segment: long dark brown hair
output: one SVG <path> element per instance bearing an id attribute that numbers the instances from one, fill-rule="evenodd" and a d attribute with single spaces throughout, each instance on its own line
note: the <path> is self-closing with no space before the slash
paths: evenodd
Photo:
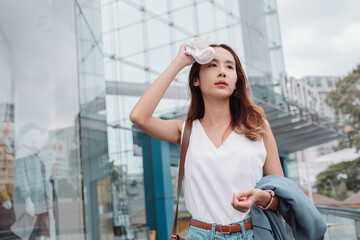
<path id="1" fill-rule="evenodd" d="M 211 47 L 221 47 L 229 51 L 233 56 L 235 60 L 237 77 L 236 88 L 230 98 L 229 104 L 230 104 L 231 121 L 230 128 L 239 134 L 243 134 L 253 141 L 259 140 L 265 132 L 264 125 L 265 113 L 262 108 L 253 103 L 250 98 L 252 95 L 251 89 L 242 66 L 238 57 L 232 48 L 225 44 L 212 44 Z M 187 115 L 187 120 L 190 121 L 204 117 L 205 108 L 202 94 L 200 88 L 193 85 L 194 81 L 199 78 L 200 64 L 194 61 L 189 73 L 189 85 L 191 96 L 191 100 Z"/>

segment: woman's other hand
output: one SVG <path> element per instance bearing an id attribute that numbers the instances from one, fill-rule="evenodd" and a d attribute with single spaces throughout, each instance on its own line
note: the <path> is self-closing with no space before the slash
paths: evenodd
<path id="1" fill-rule="evenodd" d="M 245 212 L 250 209 L 253 204 L 255 203 L 260 205 L 264 207 L 267 206 L 271 199 L 271 196 L 268 192 L 261 189 L 250 188 L 246 190 L 246 191 L 238 193 L 233 193 L 233 199 L 231 205 L 237 210 L 241 212 Z M 275 196 L 273 201 L 271 205 L 270 205 L 268 209 L 273 211 L 277 211 L 278 210 L 279 202 L 276 196 Z"/>
<path id="2" fill-rule="evenodd" d="M 233 207 L 237 210 L 241 212 L 246 212 L 250 209 L 253 204 L 259 201 L 259 198 L 263 196 L 260 191 L 262 191 L 263 190 L 252 188 L 248 188 L 248 189 L 242 192 L 237 193 L 233 193 L 233 199 L 231 203 Z"/>
<path id="3" fill-rule="evenodd" d="M 247 212 L 256 201 L 257 199 L 257 193 L 258 195 L 257 189 L 253 188 L 249 188 L 243 192 L 235 193 L 233 193 L 233 199 L 231 203 L 232 207 L 241 212 Z"/>

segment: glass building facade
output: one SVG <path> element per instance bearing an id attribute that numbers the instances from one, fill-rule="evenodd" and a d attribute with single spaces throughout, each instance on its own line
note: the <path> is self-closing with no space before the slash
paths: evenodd
<path id="1" fill-rule="evenodd" d="M 285 71 L 276 4 L 275 0 L 246 1 L 214 0 L 132 0 L 105 0 L 23 1 L 0 1 L 0 171 L 0 237 L 28 239 L 134 239 L 160 239 L 168 239 L 171 230 L 176 186 L 177 165 L 179 150 L 176 146 L 150 138 L 133 126 L 129 119 L 129 114 L 143 92 L 161 73 L 176 55 L 181 44 L 193 36 L 209 35 L 212 43 L 226 43 L 235 50 L 245 68 L 255 99 L 272 105 L 266 110 L 274 120 L 280 110 L 289 108 L 282 97 L 279 81 L 281 72 Z M 176 77 L 154 113 L 156 117 L 184 119 L 189 100 L 187 90 L 187 79 L 190 68 L 186 67 Z M 181 202 L 179 230 L 186 231 L 189 215 Z"/>

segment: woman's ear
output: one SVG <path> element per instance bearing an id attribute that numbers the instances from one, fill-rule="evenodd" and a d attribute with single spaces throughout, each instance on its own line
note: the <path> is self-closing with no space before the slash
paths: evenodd
<path id="1" fill-rule="evenodd" d="M 196 78 L 193 83 L 194 86 L 196 87 L 200 85 L 199 79 L 197 78 Z"/>

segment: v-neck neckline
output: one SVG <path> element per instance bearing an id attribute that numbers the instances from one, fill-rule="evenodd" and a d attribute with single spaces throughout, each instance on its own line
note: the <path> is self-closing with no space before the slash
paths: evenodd
<path id="1" fill-rule="evenodd" d="M 199 124 L 202 131 L 205 136 L 213 147 L 214 149 L 219 150 L 227 141 L 231 136 L 232 135 L 234 131 L 231 131 L 231 132 L 224 141 L 219 147 L 216 147 L 214 143 L 212 141 L 207 134 L 200 121 L 199 120 L 198 118 L 197 120 L 198 124 Z"/>

